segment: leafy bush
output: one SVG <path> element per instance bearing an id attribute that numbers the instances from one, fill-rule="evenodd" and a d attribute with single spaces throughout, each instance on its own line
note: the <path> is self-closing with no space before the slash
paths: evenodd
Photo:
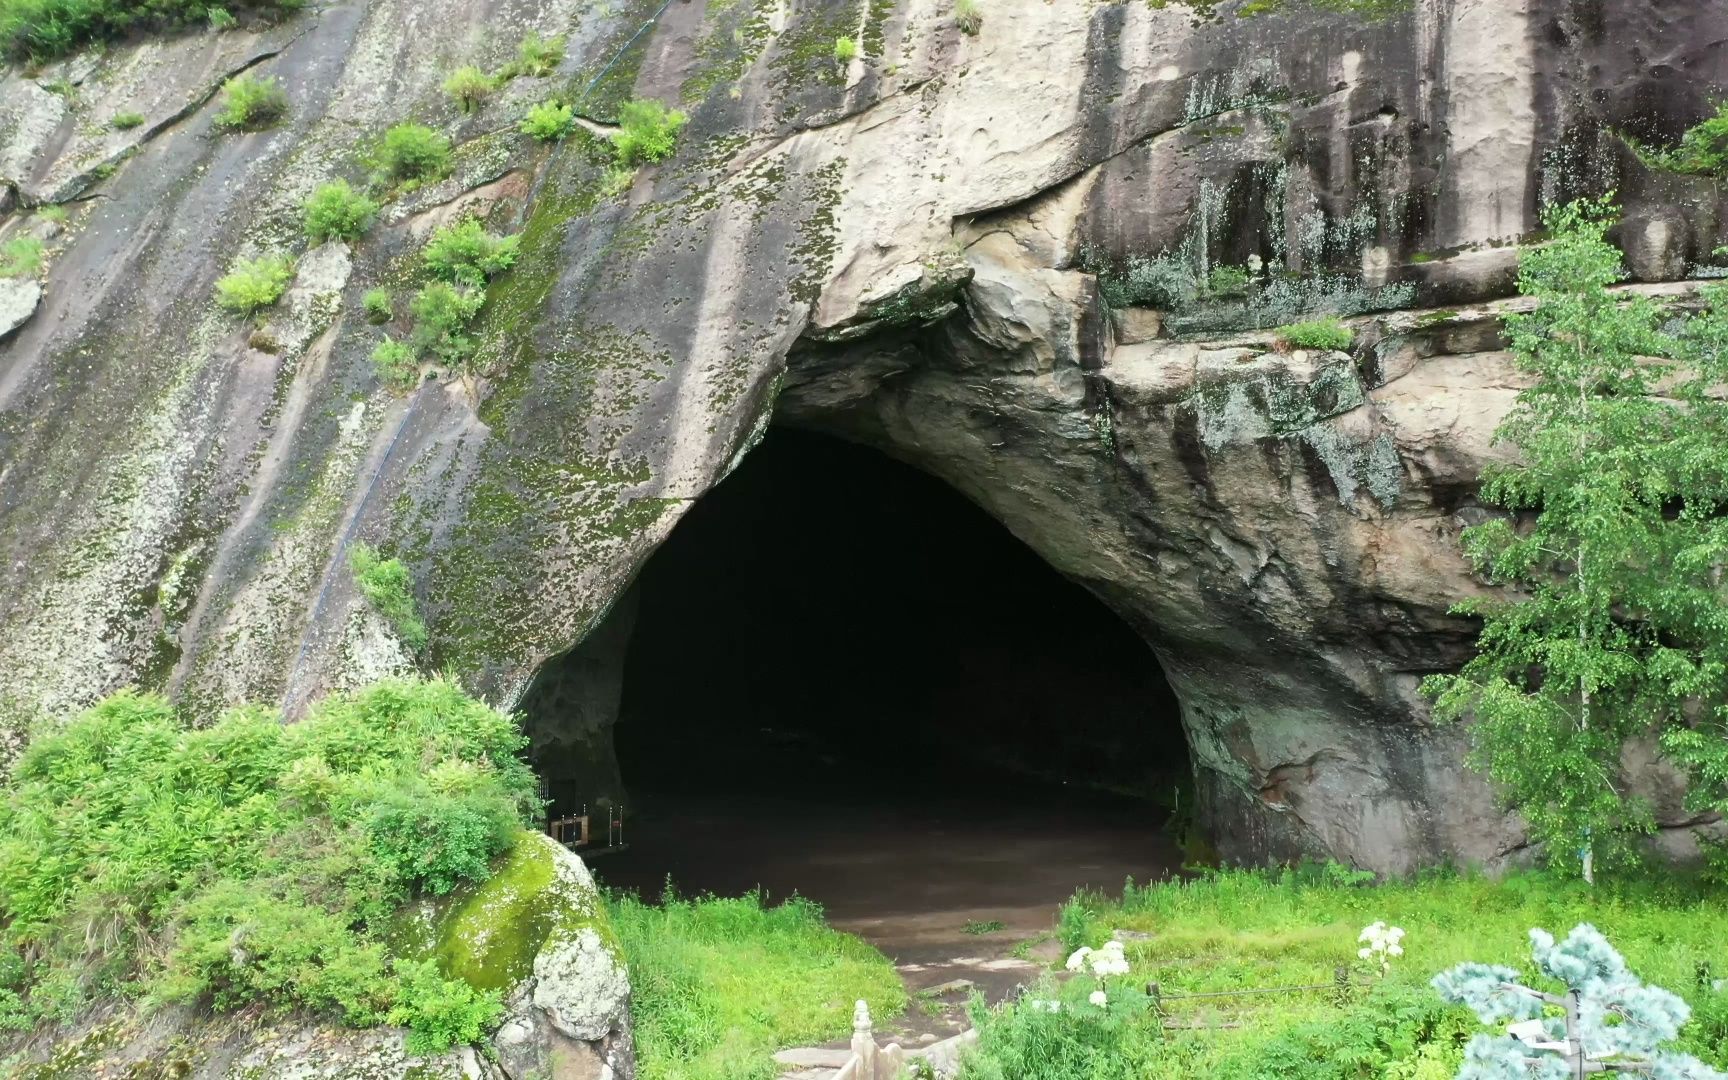
<path id="1" fill-rule="evenodd" d="M 207 20 L 211 31 L 219 33 L 234 29 L 238 26 L 239 20 L 225 8 L 212 6 L 207 10 Z"/>
<path id="2" fill-rule="evenodd" d="M 44 247 L 42 240 L 34 236 L 18 236 L 0 246 L 0 278 L 32 277 L 41 269 Z"/>
<path id="3" fill-rule="evenodd" d="M 259 130 L 274 124 L 286 114 L 289 104 L 287 95 L 277 79 L 261 78 L 246 72 L 225 83 L 222 107 L 215 122 L 217 126 L 234 130 Z"/>
<path id="4" fill-rule="evenodd" d="M 769 1080 L 778 1074 L 771 1055 L 781 1047 L 825 1040 L 848 1029 L 854 1000 L 867 999 L 876 1020 L 888 1019 L 905 1009 L 905 989 L 889 962 L 870 945 L 826 926 L 819 906 L 798 897 L 777 906 L 764 905 L 761 897 L 681 899 L 669 893 L 656 905 L 628 897 L 610 898 L 608 915 L 630 965 L 633 1019 L 640 1076 L 669 1080 Z"/>
<path id="5" fill-rule="evenodd" d="M 474 351 L 475 343 L 466 332 L 484 304 L 484 296 L 475 290 L 455 287 L 443 282 L 434 282 L 421 289 L 409 306 L 415 321 L 410 343 L 416 351 L 430 353 L 445 363 L 458 364 L 465 362 Z"/>
<path id="6" fill-rule="evenodd" d="M 496 824 L 523 820 L 538 809 L 533 776 L 517 757 L 526 742 L 512 721 L 441 681 L 389 682 L 320 702 L 303 722 L 287 725 L 263 707 L 233 709 L 207 728 L 193 728 L 160 696 L 118 693 L 28 748 L 0 797 L 0 1022 L 20 1031 L 76 1008 L 80 985 L 167 1001 L 205 1002 L 223 1010 L 253 1005 L 315 1009 L 361 1026 L 393 1019 L 413 1026 L 419 1046 L 474 1038 L 497 1014 L 493 998 L 447 982 L 426 966 L 390 965 L 385 939 L 401 904 L 417 892 L 476 877 L 519 835 Z M 413 838 L 398 833 L 405 818 L 417 823 Z"/>
<path id="7" fill-rule="evenodd" d="M 1185 260 L 1167 252 L 1154 257 L 1136 255 L 1118 263 L 1095 249 L 1082 252 L 1081 264 L 1084 269 L 1097 275 L 1099 292 L 1106 305 L 1114 309 L 1145 307 L 1168 311 L 1184 307 L 1196 300 L 1202 291 L 1201 283 Z"/>
<path id="8" fill-rule="evenodd" d="M 848 64 L 858 56 L 858 47 L 856 41 L 850 37 L 842 36 L 834 40 L 833 55 L 836 62 L 842 64 Z"/>
<path id="9" fill-rule="evenodd" d="M 1284 349 L 1305 349 L 1329 351 L 1347 351 L 1354 342 L 1354 332 L 1333 316 L 1279 327 L 1274 333 L 1279 344 Z"/>
<path id="10" fill-rule="evenodd" d="M 511 65 L 511 74 L 538 77 L 549 76 L 563 59 L 566 39 L 562 36 L 544 37 L 537 31 L 530 31 L 519 44 L 517 60 Z"/>
<path id="11" fill-rule="evenodd" d="M 463 112 L 473 112 L 497 87 L 493 79 L 478 67 L 467 65 L 457 68 L 443 83 L 444 92 L 451 97 Z"/>
<path id="12" fill-rule="evenodd" d="M 428 269 L 438 278 L 452 283 L 478 288 L 484 286 L 489 278 L 510 268 L 517 258 L 519 242 L 518 236 L 501 237 L 487 232 L 476 219 L 466 218 L 459 223 L 437 229 L 423 251 L 423 259 Z"/>
<path id="13" fill-rule="evenodd" d="M 1728 175 L 1728 102 L 1723 102 L 1715 114 L 1684 133 L 1677 147 L 1666 150 L 1651 150 L 1641 146 L 1635 146 L 1642 158 L 1654 167 L 1687 174 L 1718 176 Z"/>
<path id="14" fill-rule="evenodd" d="M 143 114 L 133 111 L 127 111 L 115 115 L 110 122 L 113 129 L 121 131 L 132 130 L 144 124 L 146 119 Z"/>
<path id="15" fill-rule="evenodd" d="M 367 291 L 362 297 L 362 306 L 370 322 L 377 324 L 389 322 L 394 316 L 394 300 L 389 288 L 376 287 Z"/>
<path id="16" fill-rule="evenodd" d="M 121 37 L 141 29 L 175 29 L 193 26 L 208 20 L 213 26 L 217 24 L 207 0 L 0 0 L 0 51 L 19 59 L 45 60 L 64 55 L 89 42 Z M 247 0 L 246 10 L 266 18 L 279 18 L 302 9 L 305 0 Z"/>
<path id="17" fill-rule="evenodd" d="M 1221 265 L 1212 268 L 1207 277 L 1205 290 L 1209 295 L 1217 297 L 1236 296 L 1245 293 L 1252 283 L 1253 278 L 1248 268 L 1243 266 Z"/>
<path id="18" fill-rule="evenodd" d="M 981 31 L 983 16 L 977 0 L 955 0 L 955 18 L 956 26 L 964 33 L 970 36 L 975 36 Z"/>
<path id="19" fill-rule="evenodd" d="M 338 179 L 319 185 L 307 200 L 304 209 L 304 227 L 308 239 L 315 244 L 333 240 L 356 242 L 368 231 L 379 209 L 378 203 L 353 188 L 347 181 Z"/>
<path id="20" fill-rule="evenodd" d="M 381 381 L 394 388 L 401 390 L 411 389 L 418 377 L 418 358 L 414 349 L 408 344 L 386 336 L 374 349 L 370 358 L 375 372 Z"/>
<path id="21" fill-rule="evenodd" d="M 574 125 L 574 111 L 570 106 L 550 101 L 533 105 L 521 123 L 520 130 L 536 140 L 543 142 L 554 142 L 566 137 Z"/>
<path id="22" fill-rule="evenodd" d="M 232 272 L 218 280 L 216 284 L 217 302 L 224 308 L 243 314 L 251 314 L 277 303 L 293 279 L 295 271 L 295 260 L 287 254 L 273 254 L 239 262 Z"/>
<path id="23" fill-rule="evenodd" d="M 451 150 L 450 141 L 437 131 L 418 123 L 403 123 L 394 126 L 387 131 L 375 156 L 376 163 L 387 182 L 398 183 L 435 179 L 449 173 Z"/>
<path id="24" fill-rule="evenodd" d="M 619 130 L 612 135 L 617 164 L 626 166 L 663 161 L 675 151 L 678 133 L 689 118 L 682 112 L 669 109 L 657 100 L 643 99 L 625 102 L 619 109 Z"/>
<path id="25" fill-rule="evenodd" d="M 480 991 L 463 981 L 443 979 L 435 962 L 398 960 L 393 966 L 399 985 L 398 1001 L 388 1014 L 389 1022 L 411 1028 L 406 1048 L 412 1054 L 440 1054 L 454 1046 L 477 1043 L 503 1012 L 501 994 L 496 990 Z"/>
<path id="26" fill-rule="evenodd" d="M 351 550 L 349 561 L 359 589 L 371 605 L 393 628 L 402 642 L 414 649 L 422 648 L 428 640 L 427 629 L 416 613 L 412 590 L 412 581 L 406 566 L 398 559 L 382 559 L 375 549 L 363 543 L 356 543 Z M 375 350 L 374 362 L 379 358 Z"/>

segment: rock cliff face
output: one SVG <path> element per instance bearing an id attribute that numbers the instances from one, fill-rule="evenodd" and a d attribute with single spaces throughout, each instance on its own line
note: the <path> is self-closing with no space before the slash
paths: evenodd
<path id="1" fill-rule="evenodd" d="M 1228 852 L 1247 858 L 1315 851 L 1385 871 L 1450 857 L 1494 862 L 1518 850 L 1522 836 L 1462 765 L 1458 733 L 1430 728 L 1415 684 L 1464 656 L 1473 632 L 1444 611 L 1474 587 L 1456 548 L 1496 421 L 1517 390 L 1492 319 L 1544 202 L 1617 189 L 1628 214 L 1619 236 L 1640 283 L 1683 291 L 1723 240 L 1723 202 L 1711 183 L 1649 172 L 1617 133 L 1661 142 L 1699 120 L 1728 83 L 1728 7 L 1690 0 L 1307 0 L 1214 5 L 984 0 L 981 32 L 961 33 L 948 0 L 488 0 L 478 3 L 344 0 L 314 7 L 283 26 L 136 44 L 0 78 L 0 205 L 13 208 L 2 239 L 29 228 L 53 232 L 42 288 L 0 282 L 0 707 L 14 729 L 132 681 L 159 685 L 205 709 L 258 698 L 298 708 L 314 693 L 409 665 L 449 666 L 499 704 L 519 702 L 542 663 L 579 645 L 687 506 L 720 480 L 771 421 L 838 432 L 920 465 L 987 508 L 1059 570 L 1093 588 L 1152 644 L 1180 695 L 1207 816 Z M 489 291 L 478 385 L 432 378 L 404 397 L 382 388 L 365 359 L 380 334 L 358 312 L 365 288 L 404 281 L 429 230 L 468 211 L 523 234 L 522 261 Z M 322 179 L 363 177 L 362 152 L 391 123 L 413 117 L 459 140 L 453 176 L 391 203 L 367 240 L 309 251 L 265 335 L 214 308 L 210 286 L 234 257 L 297 243 L 297 204 Z M 628 95 L 678 102 L 692 114 L 676 157 L 608 195 L 605 141 L 585 131 L 547 151 L 514 130 L 525 105 L 558 92 L 604 123 Z M 345 564 L 356 539 L 398 552 L 411 566 L 433 643 L 413 660 L 363 606 Z M 552 79 L 519 78 L 471 117 L 442 99 L 439 82 L 458 63 L 499 67 L 527 28 L 569 35 L 568 56 Z M 284 125 L 255 135 L 217 134 L 210 99 L 223 78 L 245 68 L 282 78 L 294 105 Z M 1276 352 L 1266 329 L 1321 309 L 1351 315 L 1358 341 L 1351 353 Z M 67 204 L 65 226 L 26 218 L 27 207 Z M 833 60 L 839 35 L 860 43 L 854 61 Z M 131 110 L 147 122 L 122 133 L 108 121 Z"/>

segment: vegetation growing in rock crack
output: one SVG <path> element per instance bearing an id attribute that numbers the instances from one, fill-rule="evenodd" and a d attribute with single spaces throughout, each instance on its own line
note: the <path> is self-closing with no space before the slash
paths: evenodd
<path id="1" fill-rule="evenodd" d="M 858 47 L 856 41 L 850 37 L 842 36 L 835 39 L 833 49 L 833 55 L 836 62 L 843 65 L 848 64 L 858 56 Z"/>
<path id="2" fill-rule="evenodd" d="M 539 142 L 553 142 L 561 140 L 567 136 L 574 125 L 574 111 L 570 106 L 554 101 L 547 101 L 532 106 L 521 123 L 520 130 Z"/>
<path id="3" fill-rule="evenodd" d="M 1664 149 L 1652 149 L 1633 141 L 1632 145 L 1646 163 L 1660 169 L 1687 174 L 1722 177 L 1728 175 L 1728 101 L 1718 106 L 1715 114 L 1684 132 L 1676 147 Z"/>
<path id="4" fill-rule="evenodd" d="M 115 130 L 124 131 L 131 130 L 143 125 L 146 119 L 140 112 L 128 111 L 116 114 L 109 123 Z"/>
<path id="5" fill-rule="evenodd" d="M 387 323 L 394 318 L 394 299 L 390 290 L 383 287 L 375 287 L 367 291 L 362 297 L 362 307 L 370 322 L 377 324 Z"/>
<path id="6" fill-rule="evenodd" d="M 496 88 L 496 82 L 478 67 L 466 65 L 458 68 L 447 77 L 443 85 L 444 92 L 453 99 L 464 113 L 475 111 Z"/>
<path id="7" fill-rule="evenodd" d="M 19 278 L 35 276 L 43 264 L 44 244 L 40 238 L 24 234 L 7 241 L 0 248 L 0 278 Z"/>
<path id="8" fill-rule="evenodd" d="M 42 61 L 62 56 L 90 42 L 123 37 L 140 29 L 176 30 L 204 23 L 217 26 L 212 7 L 204 0 L 0 0 L 0 50 L 12 58 Z M 248 14 L 275 20 L 302 9 L 305 0 L 250 0 L 240 5 Z"/>
<path id="9" fill-rule="evenodd" d="M 352 243 L 361 239 L 370 228 L 379 210 L 379 204 L 353 188 L 347 181 L 338 179 L 318 185 L 304 205 L 304 228 L 309 241 L 315 244 L 336 240 Z"/>
<path id="10" fill-rule="evenodd" d="M 363 543 L 355 543 L 350 550 L 349 561 L 357 586 L 370 605 L 391 627 L 401 641 L 410 648 L 417 650 L 424 647 L 428 639 L 427 628 L 417 613 L 412 590 L 412 580 L 406 565 L 396 558 L 385 559 L 372 547 Z"/>
<path id="11" fill-rule="evenodd" d="M 649 99 L 626 101 L 619 109 L 619 128 L 612 136 L 617 165 L 624 167 L 660 162 L 671 156 L 676 148 L 678 134 L 689 118 L 681 111 L 670 109 L 661 102 Z"/>
<path id="12" fill-rule="evenodd" d="M 1348 351 L 1354 340 L 1354 332 L 1334 316 L 1283 326 L 1274 331 L 1275 338 L 1282 349 L 1303 349 L 1329 351 Z"/>
<path id="13" fill-rule="evenodd" d="M 510 76 L 546 77 L 552 74 L 564 57 L 566 41 L 563 36 L 544 37 L 537 31 L 530 31 L 519 44 L 516 59 L 506 70 Z"/>
<path id="14" fill-rule="evenodd" d="M 513 722 L 443 681 L 384 682 L 361 692 L 326 699 L 295 725 L 262 707 L 241 707 L 198 729 L 160 697 L 122 692 L 31 744 L 0 796 L 0 1029 L 24 1030 L 71 1017 L 93 994 L 206 1003 L 223 1010 L 254 1006 L 310 1009 L 361 1027 L 388 1021 L 413 1028 L 419 1049 L 435 1050 L 477 1038 L 501 1011 L 498 996 L 440 976 L 434 966 L 392 959 L 384 937 L 402 903 L 419 893 L 440 894 L 487 875 L 491 861 L 509 848 L 538 807 L 533 776 L 517 757 L 525 741 Z"/>
<path id="15" fill-rule="evenodd" d="M 1465 550 L 1489 580 L 1507 587 L 1506 594 L 1461 603 L 1457 610 L 1484 619 L 1477 655 L 1457 674 L 1431 677 L 1426 684 L 1441 719 L 1471 718 L 1475 758 L 1525 820 L 1551 862 L 1577 868 L 1589 880 L 1597 864 L 1634 859 L 1637 838 L 1655 829 L 1651 807 L 1623 785 L 1620 765 L 1627 741 L 1664 734 L 1668 752 L 1695 772 L 1694 799 L 1727 809 L 1728 707 L 1719 689 L 1728 664 L 1728 625 L 1724 624 L 1719 568 L 1728 560 L 1728 530 L 1719 511 L 1728 501 L 1728 405 L 1711 391 L 1728 379 L 1728 288 L 1707 290 L 1707 313 L 1668 326 L 1669 316 L 1648 299 L 1608 292 L 1624 275 L 1619 254 L 1604 238 L 1613 216 L 1606 203 L 1574 203 L 1546 215 L 1553 242 L 1524 253 L 1519 288 L 1538 302 L 1534 312 L 1506 319 L 1519 369 L 1533 380 L 1495 435 L 1519 449 L 1519 461 L 1487 470 L 1481 498 L 1523 518 L 1496 518 L 1464 531 Z"/>
<path id="16" fill-rule="evenodd" d="M 457 223 L 437 229 L 423 251 L 422 258 L 427 268 L 434 276 L 452 283 L 478 288 L 484 286 L 489 279 L 513 266 L 518 254 L 519 236 L 500 236 L 490 233 L 475 218 L 466 218 Z"/>
<path id="17" fill-rule="evenodd" d="M 408 390 L 413 388 L 419 377 L 418 355 L 412 345 L 386 336 L 373 349 L 370 359 L 377 377 L 388 386 L 397 390 Z"/>
<path id="18" fill-rule="evenodd" d="M 955 25 L 966 35 L 975 36 L 982 30 L 983 16 L 978 0 L 955 0 L 954 9 Z"/>
<path id="19" fill-rule="evenodd" d="M 215 122 L 219 127 L 243 131 L 255 131 L 269 127 L 286 115 L 289 104 L 288 96 L 278 80 L 272 77 L 260 77 L 247 73 L 231 78 L 224 86 L 221 107 Z"/>
<path id="20" fill-rule="evenodd" d="M 243 314 L 253 314 L 276 303 L 293 280 L 296 266 L 294 258 L 286 254 L 266 254 L 255 259 L 239 261 L 231 272 L 216 282 L 217 303 L 224 308 Z"/>
<path id="21" fill-rule="evenodd" d="M 385 133 L 373 158 L 382 182 L 386 184 L 406 186 L 438 179 L 448 174 L 451 162 L 451 144 L 444 135 L 422 124 L 408 122 L 395 125 Z"/>

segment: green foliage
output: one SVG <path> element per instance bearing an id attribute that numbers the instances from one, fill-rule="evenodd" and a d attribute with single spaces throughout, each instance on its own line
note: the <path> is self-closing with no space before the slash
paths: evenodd
<path id="1" fill-rule="evenodd" d="M 428 640 L 427 628 L 417 615 L 412 590 L 412 581 L 407 567 L 398 558 L 382 559 L 375 549 L 363 543 L 357 543 L 351 548 L 349 562 L 359 588 L 372 607 L 389 623 L 403 643 L 414 649 L 423 648 Z M 373 358 L 376 364 L 379 359 L 376 349 Z"/>
<path id="2" fill-rule="evenodd" d="M 443 282 L 433 282 L 421 289 L 409 306 L 415 322 L 410 341 L 416 353 L 429 352 L 443 362 L 451 364 L 464 364 L 472 354 L 476 344 L 467 332 L 484 304 L 484 296 L 476 290 L 452 286 Z"/>
<path id="3" fill-rule="evenodd" d="M 1334 316 L 1280 327 L 1273 332 L 1280 346 L 1287 349 L 1305 349 L 1329 351 L 1348 351 L 1354 342 L 1354 332 Z"/>
<path id="4" fill-rule="evenodd" d="M 490 278 L 509 269 L 515 263 L 519 249 L 519 236 L 503 237 L 489 233 L 475 218 L 466 218 L 456 224 L 438 228 L 423 250 L 423 260 L 428 270 L 441 280 L 476 288 L 483 287 Z"/>
<path id="5" fill-rule="evenodd" d="M 449 140 L 439 132 L 418 123 L 402 123 L 392 127 L 386 132 L 374 157 L 375 163 L 385 182 L 400 184 L 426 181 L 442 177 L 449 172 L 451 160 L 451 148 Z"/>
<path id="6" fill-rule="evenodd" d="M 574 110 L 569 106 L 553 101 L 547 101 L 532 106 L 521 123 L 519 130 L 540 142 L 554 142 L 566 137 L 574 125 Z"/>
<path id="7" fill-rule="evenodd" d="M 975 920 L 966 922 L 961 931 L 969 935 L 980 936 L 996 933 L 1006 929 L 1006 924 L 999 920 Z"/>
<path id="8" fill-rule="evenodd" d="M 32 214 L 38 220 L 55 224 L 64 224 L 69 218 L 69 210 L 63 205 L 51 204 L 37 207 Z"/>
<path id="9" fill-rule="evenodd" d="M 147 119 L 143 114 L 133 111 L 127 111 L 115 115 L 110 122 L 112 127 L 116 130 L 122 131 L 131 130 L 143 125 Z"/>
<path id="10" fill-rule="evenodd" d="M 379 379 L 395 390 L 411 390 L 419 377 L 419 366 L 418 357 L 412 346 L 387 336 L 373 350 L 370 358 L 375 372 Z"/>
<path id="11" fill-rule="evenodd" d="M 1719 892 L 1689 878 L 1621 876 L 1593 888 L 1553 874 L 1514 874 L 1499 880 L 1443 872 L 1381 884 L 1348 868 L 1310 864 L 1281 870 L 1224 870 L 1125 889 L 1120 898 L 1085 894 L 1072 903 L 1081 944 L 1099 946 L 1119 930 L 1131 935 L 1125 946 L 1131 969 L 1126 985 L 1109 987 L 1111 1012 L 1147 982 L 1158 982 L 1171 1029 L 1142 1007 L 1106 1018 L 1084 1001 L 1093 984 L 1080 978 L 1064 989 L 1035 987 L 1016 1009 L 1003 1008 L 979 1017 L 980 1045 L 964 1078 L 1204 1077 L 1210 1080 L 1453 1080 L 1479 1024 L 1467 1010 L 1443 1003 L 1427 986 L 1435 974 L 1469 959 L 1522 966 L 1530 959 L 1522 944 L 1527 927 L 1589 921 L 1611 935 L 1640 976 L 1681 993 L 1693 1010 L 1677 1048 L 1718 1065 L 1728 1064 L 1728 993 L 1716 989 L 1728 912 Z M 1374 921 L 1392 922 L 1408 931 L 1388 972 L 1340 996 L 1331 990 L 1337 967 L 1355 962 L 1361 929 Z M 1320 985 L 1318 990 L 1183 1000 L 1177 994 Z M 1060 1000 L 1066 1007 L 1054 1015 L 1028 1007 L 1026 1000 Z"/>
<path id="12" fill-rule="evenodd" d="M 415 894 L 482 876 L 515 837 L 514 825 L 538 809 L 533 776 L 517 757 L 526 742 L 511 719 L 488 708 L 445 681 L 383 683 L 358 693 L 326 699 L 297 725 L 257 706 L 230 711 L 208 727 L 194 728 L 161 697 L 122 692 L 31 744 L 0 796 L 0 1023 L 21 1030 L 75 1011 L 84 992 L 209 1004 L 222 1010 L 250 1006 L 312 1009 L 360 1026 L 390 1020 L 411 1024 L 420 1046 L 474 1038 L 497 1014 L 496 1000 L 418 966 L 392 967 L 384 940 L 402 903 Z"/>
<path id="13" fill-rule="evenodd" d="M 537 31 L 530 31 L 519 44 L 517 58 L 512 66 L 512 74 L 535 77 L 543 77 L 551 75 L 563 58 L 565 51 L 565 40 L 563 36 L 544 37 Z"/>
<path id="14" fill-rule="evenodd" d="M 1519 368 L 1533 380 L 1495 435 L 1519 449 L 1520 461 L 1485 473 L 1482 500 L 1523 516 L 1498 518 L 1465 530 L 1465 550 L 1489 580 L 1510 589 L 1504 598 L 1471 601 L 1457 610 L 1484 618 L 1477 654 L 1457 675 L 1432 677 L 1426 684 L 1441 719 L 1473 717 L 1474 762 L 1487 771 L 1556 864 L 1581 865 L 1588 878 L 1597 859 L 1628 860 L 1636 838 L 1655 828 L 1650 808 L 1622 785 L 1619 766 L 1626 741 L 1671 724 L 1670 751 L 1688 761 L 1687 748 L 1719 739 L 1726 719 L 1722 684 L 1728 668 L 1728 613 L 1720 588 L 1720 568 L 1728 557 L 1728 458 L 1728 407 L 1711 392 L 1728 372 L 1728 294 L 1715 292 L 1710 313 L 1674 334 L 1662 328 L 1666 315 L 1648 300 L 1608 292 L 1623 275 L 1619 254 L 1604 238 L 1612 216 L 1606 204 L 1578 202 L 1547 215 L 1553 242 L 1524 254 L 1520 290 L 1538 301 L 1534 312 L 1506 320 Z"/>
<path id="15" fill-rule="evenodd" d="M 975 36 L 981 32 L 983 16 L 978 0 L 955 0 L 954 9 L 955 25 L 966 35 Z"/>
<path id="16" fill-rule="evenodd" d="M 1728 102 L 1724 102 L 1713 115 L 1686 131 L 1675 148 L 1664 150 L 1653 150 L 1640 146 L 1635 147 L 1646 162 L 1654 167 L 1680 173 L 1721 177 L 1728 176 Z"/>
<path id="17" fill-rule="evenodd" d="M 676 150 L 677 135 L 688 119 L 682 111 L 668 109 L 662 102 L 650 99 L 626 101 L 619 109 L 619 129 L 612 136 L 617 164 L 624 167 L 663 161 Z"/>
<path id="18" fill-rule="evenodd" d="M 0 51 L 14 58 L 43 61 L 67 54 L 89 42 L 122 37 L 139 30 L 170 30 L 190 27 L 206 21 L 216 27 L 215 10 L 204 0 L 0 0 Z M 249 13 L 268 18 L 280 18 L 302 9 L 305 0 L 252 0 L 242 5 Z"/>
<path id="19" fill-rule="evenodd" d="M 251 314 L 275 304 L 287 289 L 295 274 L 295 259 L 287 254 L 272 254 L 238 262 L 234 270 L 217 281 L 216 286 L 217 303 L 224 308 L 243 314 Z"/>
<path id="20" fill-rule="evenodd" d="M 276 78 L 261 78 L 246 72 L 231 79 L 225 84 L 222 105 L 215 122 L 217 126 L 234 130 L 255 131 L 271 126 L 286 114 L 289 103 L 286 92 Z"/>
<path id="21" fill-rule="evenodd" d="M 1221 265 L 1213 267 L 1207 278 L 1205 291 L 1210 295 L 1219 297 L 1236 296 L 1247 292 L 1253 281 L 1252 274 L 1246 266 Z"/>
<path id="22" fill-rule="evenodd" d="M 394 299 L 390 290 L 383 287 L 375 287 L 367 291 L 362 297 L 362 306 L 370 323 L 377 324 L 388 323 L 394 316 Z"/>
<path id="23" fill-rule="evenodd" d="M 891 964 L 871 946 L 826 927 L 819 906 L 798 898 L 770 908 L 759 897 L 680 899 L 669 893 L 658 906 L 619 896 L 609 901 L 611 919 L 629 964 L 639 1075 L 646 1080 L 771 1080 L 779 1074 L 771 1055 L 782 1047 L 830 1039 L 848 1030 L 854 1000 L 867 1000 L 876 1019 L 887 1019 L 905 1010 L 906 992 Z"/>
<path id="24" fill-rule="evenodd" d="M 436 962 L 397 960 L 393 967 L 401 985 L 397 1003 L 387 1015 L 391 1023 L 410 1027 L 407 1050 L 414 1054 L 440 1054 L 454 1046 L 477 1043 L 503 1012 L 502 996 L 498 990 L 477 990 L 464 981 L 442 978 Z"/>
<path id="25" fill-rule="evenodd" d="M 42 239 L 29 235 L 14 237 L 0 246 L 0 278 L 13 278 L 34 276 L 42 268 L 44 248 Z"/>
<path id="26" fill-rule="evenodd" d="M 211 31 L 219 33 L 235 29 L 240 21 L 226 8 L 213 6 L 207 10 L 207 21 Z"/>
<path id="27" fill-rule="evenodd" d="M 466 65 L 456 69 L 444 82 L 443 87 L 446 94 L 452 98 L 463 112 L 473 112 L 496 88 L 496 82 L 478 67 Z"/>
<path id="28" fill-rule="evenodd" d="M 347 181 L 338 179 L 318 185 L 304 205 L 304 228 L 309 241 L 316 245 L 333 239 L 352 243 L 362 238 L 371 226 L 379 209 L 378 203 L 353 188 Z"/>
<path id="29" fill-rule="evenodd" d="M 840 36 L 835 39 L 833 49 L 833 55 L 836 62 L 840 64 L 848 64 L 858 56 L 858 46 L 856 41 L 850 37 Z"/>

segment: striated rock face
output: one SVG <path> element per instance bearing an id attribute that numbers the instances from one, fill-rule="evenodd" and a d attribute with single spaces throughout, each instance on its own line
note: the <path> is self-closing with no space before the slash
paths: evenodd
<path id="1" fill-rule="evenodd" d="M 1728 8 L 1689 0 L 1420 0 L 1381 20 L 1292 0 L 1254 17 L 1165 5 L 994 0 L 976 37 L 958 32 L 948 0 L 656 2 L 345 0 L 316 7 L 282 27 L 142 44 L 0 80 L 0 188 L 18 208 L 77 199 L 68 233 L 54 241 L 41 304 L 0 351 L 0 713 L 13 727 L 142 680 L 209 710 L 250 698 L 287 704 L 403 663 L 353 589 L 345 551 L 360 538 L 404 557 L 433 637 L 419 664 L 452 668 L 497 703 L 518 703 L 543 663 L 580 645 L 688 504 L 714 485 L 771 421 L 837 431 L 920 465 L 982 504 L 1058 569 L 1092 588 L 1152 643 L 1181 699 L 1207 816 L 1228 852 L 1246 858 L 1314 852 L 1389 871 L 1448 857 L 1496 862 L 1524 841 L 1462 764 L 1459 734 L 1431 728 L 1416 683 L 1466 655 L 1473 629 L 1444 611 L 1475 588 L 1456 548 L 1496 421 L 1517 392 L 1492 319 L 1543 202 L 1617 189 L 1628 213 L 1619 237 L 1646 286 L 1711 275 L 1725 207 L 1711 182 L 1650 173 L 1616 133 L 1671 140 L 1728 87 Z M 382 388 L 365 358 L 381 334 L 358 311 L 368 287 L 410 288 L 414 253 L 433 227 L 468 211 L 524 235 L 520 264 L 492 287 L 480 334 L 481 381 L 430 379 L 404 397 Z M 210 286 L 234 257 L 297 244 L 299 199 L 329 176 L 364 177 L 363 152 L 392 121 L 436 124 L 460 141 L 452 177 L 393 201 L 364 242 L 312 251 L 264 335 L 212 306 Z M 514 131 L 524 108 L 558 92 L 603 122 L 629 94 L 679 102 L 692 114 L 677 156 L 609 195 L 606 145 L 586 130 L 548 151 Z M 499 67 L 527 28 L 570 36 L 557 76 L 513 81 L 472 117 L 459 114 L 437 87 L 457 63 Z M 284 79 L 294 107 L 279 129 L 237 137 L 212 131 L 210 96 L 223 77 L 245 68 Z M 1352 353 L 1276 353 L 1266 329 L 1321 309 L 1354 317 Z M 581 743 L 605 743 L 604 681 L 581 695 Z M 830 46 L 843 33 L 860 41 L 860 58 L 837 66 Z M 147 116 L 131 133 L 105 124 L 124 110 Z"/>

